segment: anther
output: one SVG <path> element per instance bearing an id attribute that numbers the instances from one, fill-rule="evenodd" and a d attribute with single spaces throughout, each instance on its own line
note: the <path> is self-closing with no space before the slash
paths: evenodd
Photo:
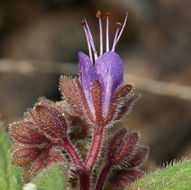
<path id="1" fill-rule="evenodd" d="M 105 16 L 105 19 L 110 19 L 111 15 L 108 11 Z"/>
<path id="2" fill-rule="evenodd" d="M 83 19 L 81 22 L 81 26 L 84 27 L 85 25 L 85 21 Z"/>
<path id="3" fill-rule="evenodd" d="M 99 9 L 96 14 L 96 17 L 99 18 L 101 17 L 101 11 Z"/>
<path id="4" fill-rule="evenodd" d="M 123 25 L 119 22 L 116 23 L 117 27 L 121 28 L 121 25 Z"/>

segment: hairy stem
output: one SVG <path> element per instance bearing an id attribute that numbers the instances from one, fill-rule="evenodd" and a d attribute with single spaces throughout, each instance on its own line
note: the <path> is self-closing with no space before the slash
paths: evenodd
<path id="1" fill-rule="evenodd" d="M 112 165 L 109 163 L 102 169 L 102 171 L 100 175 L 96 186 L 96 190 L 102 190 L 102 189 L 104 185 L 104 183 L 108 175 Z"/>
<path id="2" fill-rule="evenodd" d="M 86 170 L 82 170 L 84 171 L 79 174 L 80 182 L 80 190 L 90 190 L 90 173 L 85 171 Z"/>
<path id="3" fill-rule="evenodd" d="M 63 139 L 61 146 L 63 147 L 65 151 L 68 151 L 66 152 L 70 155 L 70 159 L 71 158 L 73 162 L 77 169 L 78 168 L 84 168 L 84 165 L 79 156 L 77 152 L 73 146 L 69 141 L 68 139 Z"/>
<path id="4" fill-rule="evenodd" d="M 72 160 L 76 168 L 76 170 L 79 176 L 80 182 L 80 190 L 90 190 L 90 173 L 86 168 L 80 158 L 77 152 L 73 146 L 68 139 L 63 139 L 60 144 L 67 152 Z"/>
<path id="5" fill-rule="evenodd" d="M 100 152 L 101 144 L 102 144 L 103 134 L 103 127 L 101 127 L 97 129 L 94 133 L 94 135 L 92 143 L 88 157 L 86 161 L 86 164 L 85 165 L 87 169 L 91 174 L 92 171 L 94 166 Z"/>

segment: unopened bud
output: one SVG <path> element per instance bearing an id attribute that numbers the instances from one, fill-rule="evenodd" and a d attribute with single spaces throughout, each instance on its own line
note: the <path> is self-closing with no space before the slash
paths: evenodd
<path id="1" fill-rule="evenodd" d="M 115 135 L 113 139 L 110 147 L 109 148 L 108 160 L 112 162 L 115 166 L 115 164 L 119 164 L 123 162 L 124 160 L 133 155 L 137 145 L 139 138 L 138 132 L 134 132 L 130 133 L 127 137 L 127 132 L 122 129 Z"/>

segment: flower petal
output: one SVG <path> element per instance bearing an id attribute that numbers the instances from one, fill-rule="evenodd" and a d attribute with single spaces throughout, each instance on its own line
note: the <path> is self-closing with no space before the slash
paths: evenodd
<path id="1" fill-rule="evenodd" d="M 98 76 L 98 80 L 100 80 L 102 89 L 102 101 L 103 103 L 102 108 L 104 116 L 106 116 L 109 110 L 111 100 L 116 89 L 122 84 L 123 80 L 123 67 L 122 62 L 119 56 L 119 55 L 114 52 L 108 52 L 103 55 L 97 58 L 96 62 L 95 63 L 96 71 Z"/>
<path id="2" fill-rule="evenodd" d="M 92 100 L 91 91 L 92 86 L 95 79 L 97 79 L 97 75 L 96 70 L 93 64 L 88 56 L 81 52 L 78 53 L 78 54 L 80 70 L 80 79 L 83 90 L 83 92 L 85 97 L 90 110 L 94 117 L 95 117 L 95 112 Z"/>

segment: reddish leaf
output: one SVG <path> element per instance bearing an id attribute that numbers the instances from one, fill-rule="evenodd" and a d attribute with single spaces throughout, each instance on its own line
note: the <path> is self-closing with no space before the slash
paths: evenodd
<path id="1" fill-rule="evenodd" d="M 31 110 L 30 112 L 32 117 L 36 123 L 37 126 L 44 132 L 48 135 L 54 138 L 62 138 L 66 136 L 67 124 L 67 123 L 62 113 L 57 110 L 56 107 L 49 106 L 42 104 L 40 105 L 38 105 L 35 107 L 36 113 L 35 112 Z"/>
<path id="2" fill-rule="evenodd" d="M 45 168 L 47 165 L 47 154 L 44 154 L 42 155 L 32 164 L 31 169 L 31 173 L 35 173 L 34 174 L 43 168 Z"/>
<path id="3" fill-rule="evenodd" d="M 23 121 L 21 122 L 13 123 L 11 126 L 10 135 L 16 140 L 21 143 L 26 144 L 41 144 L 45 142 L 47 142 L 48 139 L 41 133 L 39 131 L 35 126 L 35 124 L 31 122 L 27 121 Z"/>
<path id="4" fill-rule="evenodd" d="M 36 112 L 34 111 L 36 110 L 31 109 L 29 112 L 37 127 L 47 135 L 54 138 L 57 138 L 57 136 L 56 132 L 39 120 L 39 119 Z"/>
<path id="5" fill-rule="evenodd" d="M 49 154 L 47 160 L 47 165 L 49 166 L 57 162 L 62 161 L 63 161 L 64 157 L 60 150 L 52 149 L 49 151 Z"/>
<path id="6" fill-rule="evenodd" d="M 36 147 L 29 147 L 23 148 L 23 147 L 20 149 L 15 151 L 12 156 L 12 164 L 13 164 L 20 167 L 24 167 L 28 165 L 36 159 L 41 153 L 41 149 Z"/>

